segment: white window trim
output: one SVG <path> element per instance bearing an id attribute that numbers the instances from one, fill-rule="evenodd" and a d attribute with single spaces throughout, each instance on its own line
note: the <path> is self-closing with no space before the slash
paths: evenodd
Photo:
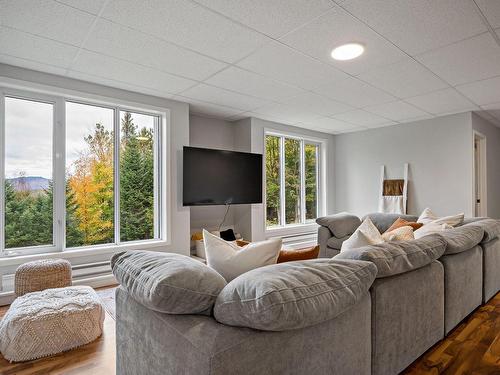
<path id="1" fill-rule="evenodd" d="M 171 140 L 170 113 L 169 109 L 129 101 L 64 89 L 60 89 L 35 83 L 27 82 L 0 77 L 0 108 L 2 112 L 0 119 L 0 228 L 5 228 L 4 222 L 5 216 L 4 196 L 5 162 L 3 158 L 5 154 L 5 96 L 19 97 L 30 100 L 54 103 L 53 153 L 54 209 L 54 229 L 53 234 L 54 244 L 50 246 L 27 247 L 5 250 L 5 230 L 0 230 L 0 259 L 4 260 L 11 259 L 15 264 L 19 258 L 27 261 L 32 259 L 52 257 L 56 255 L 63 258 L 71 258 L 70 253 L 80 256 L 95 254 L 103 255 L 131 249 L 151 249 L 171 245 L 171 178 L 170 174 Z M 161 215 L 155 223 L 158 228 L 160 237 L 155 239 L 70 248 L 65 249 L 65 172 L 65 106 L 66 101 L 98 106 L 114 108 L 119 121 L 119 110 L 158 116 L 160 120 L 157 127 L 162 128 L 154 142 L 158 142 L 155 152 L 161 153 L 158 167 L 161 189 L 156 206 L 161 210 L 156 210 Z M 115 121 L 115 126 L 119 127 L 121 123 Z M 155 189 L 155 196 L 159 192 Z M 63 128 L 57 131 L 58 126 Z"/>
<path id="2" fill-rule="evenodd" d="M 318 161 L 317 165 L 318 174 L 317 195 L 318 199 L 317 206 L 317 217 L 323 216 L 326 211 L 326 174 L 327 146 L 328 140 L 324 138 L 312 137 L 297 133 L 280 131 L 275 129 L 265 128 L 263 140 L 264 144 L 263 161 L 263 182 L 264 221 L 263 225 L 266 238 L 280 236 L 280 237 L 308 233 L 312 233 L 317 231 L 318 226 L 315 222 L 294 224 L 288 224 L 270 227 L 267 227 L 267 194 L 266 189 L 267 185 L 266 178 L 266 136 L 274 136 L 295 139 L 302 141 L 301 148 L 304 143 L 309 144 L 315 144 L 319 146 Z M 301 181 L 305 179 L 304 168 L 305 168 L 304 161 L 301 160 Z M 305 204 L 305 184 L 302 183 L 301 199 Z M 280 164 L 284 165 L 284 154 L 282 149 L 280 155 L 281 160 Z M 280 189 L 281 193 L 280 201 L 284 202 L 284 189 Z M 281 178 L 283 181 L 284 172 L 283 168 L 280 169 Z M 303 208 L 301 214 L 305 220 L 305 211 Z M 284 142 L 280 142 L 282 148 L 284 148 Z M 281 204 L 281 211 L 285 207 Z M 303 152 L 301 152 L 301 159 L 303 158 Z"/>

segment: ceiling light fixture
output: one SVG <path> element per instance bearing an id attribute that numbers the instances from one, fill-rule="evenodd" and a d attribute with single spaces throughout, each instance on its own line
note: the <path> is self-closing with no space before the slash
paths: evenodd
<path id="1" fill-rule="evenodd" d="M 330 53 L 333 59 L 342 61 L 349 60 L 356 58 L 363 54 L 365 48 L 362 44 L 358 43 L 349 43 L 337 47 Z"/>

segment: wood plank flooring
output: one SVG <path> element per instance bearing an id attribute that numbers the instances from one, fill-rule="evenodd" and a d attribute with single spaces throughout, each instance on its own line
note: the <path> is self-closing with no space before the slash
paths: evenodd
<path id="1" fill-rule="evenodd" d="M 406 375 L 500 375 L 500 293 L 488 303 L 477 310 L 451 333 L 446 339 L 438 343 L 402 373 Z M 111 375 L 115 373 L 115 323 L 111 315 L 107 312 L 104 324 L 104 331 L 103 336 L 94 342 L 83 347 L 72 351 L 51 357 L 25 363 L 11 364 L 0 356 L 0 375 L 25 375 L 29 374 L 38 375 L 48 374 L 81 375 Z M 109 289 L 101 292 L 105 298 L 109 298 Z M 0 317 L 4 315 L 7 308 L 3 306 L 0 310 Z"/>

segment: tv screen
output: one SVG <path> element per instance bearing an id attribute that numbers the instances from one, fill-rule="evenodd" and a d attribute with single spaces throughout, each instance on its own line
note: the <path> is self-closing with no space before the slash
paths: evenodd
<path id="1" fill-rule="evenodd" d="M 183 206 L 239 204 L 262 203 L 262 155 L 258 154 L 189 147 L 184 147 L 183 154 Z"/>

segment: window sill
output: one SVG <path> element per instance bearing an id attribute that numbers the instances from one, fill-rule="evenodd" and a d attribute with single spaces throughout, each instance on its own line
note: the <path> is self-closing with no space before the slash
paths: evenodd
<path id="1" fill-rule="evenodd" d="M 277 237 L 281 237 L 296 236 L 313 233 L 317 231 L 319 225 L 315 223 L 308 223 L 306 224 L 289 225 L 280 227 L 267 228 L 265 232 L 266 238 Z"/>
<path id="2" fill-rule="evenodd" d="M 136 242 L 127 244 L 89 247 L 72 249 L 68 249 L 64 251 L 54 252 L 45 252 L 34 254 L 3 255 L 0 259 L 0 274 L 4 274 L 6 269 L 12 268 L 29 261 L 59 258 L 71 261 L 73 265 L 81 263 L 77 260 L 81 258 L 86 260 L 93 259 L 99 261 L 103 258 L 109 259 L 113 254 L 121 251 L 134 250 L 152 250 L 165 247 L 169 245 L 169 242 L 164 240 L 154 240 L 156 241 Z"/>

